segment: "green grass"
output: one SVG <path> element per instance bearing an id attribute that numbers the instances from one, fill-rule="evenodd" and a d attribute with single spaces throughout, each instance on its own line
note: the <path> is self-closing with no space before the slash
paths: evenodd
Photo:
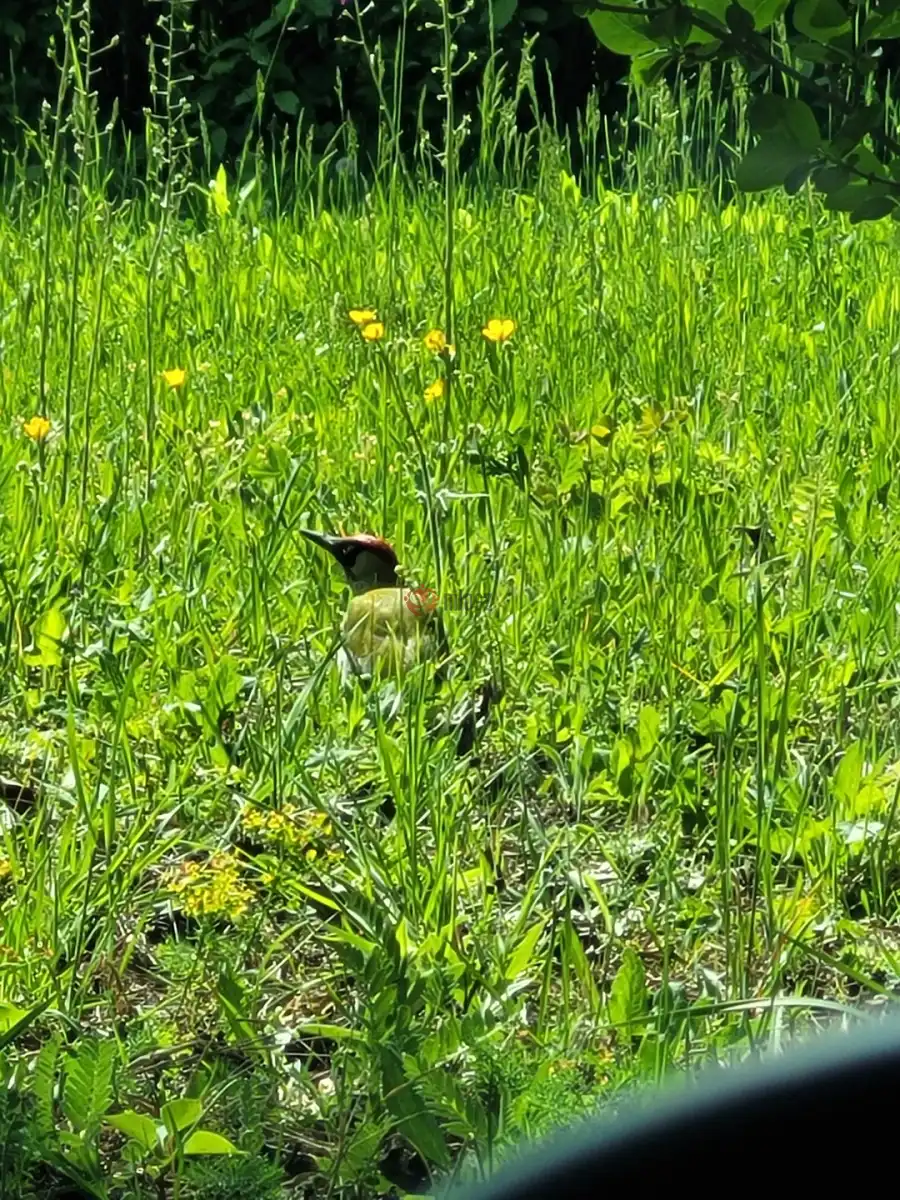
<path id="1" fill-rule="evenodd" d="M 183 1196 L 279 1195 L 281 1173 L 326 1194 L 379 1195 L 398 1172 L 485 1173 L 517 1143 L 645 1084 L 768 1047 L 834 1017 L 859 1019 L 898 986 L 898 519 L 896 226 L 851 227 L 808 197 L 723 198 L 711 167 L 686 168 L 675 115 L 625 163 L 627 191 L 594 172 L 574 186 L 563 149 L 543 134 L 499 178 L 462 180 L 453 202 L 452 306 L 456 355 L 444 400 L 422 398 L 447 365 L 424 350 L 423 333 L 446 322 L 445 194 L 389 175 L 356 203 L 326 162 L 280 197 L 269 181 L 219 213 L 197 184 L 162 220 L 158 192 L 114 203 L 87 178 L 80 202 L 64 169 L 34 184 L 12 163 L 0 223 L 0 773 L 30 787 L 3 832 L 2 961 L 6 1074 L 35 1099 L 43 1166 L 19 1165 L 45 1195 L 49 1168 L 113 1197 L 158 1195 L 120 1136 L 98 1131 L 109 1112 L 151 1113 L 187 1093 L 203 1099 L 203 1121 L 251 1153 L 204 1172 L 162 1155 L 154 1168 Z M 373 530 L 391 538 L 410 578 L 441 592 L 454 656 L 452 680 L 436 690 L 423 671 L 397 689 L 343 691 L 330 659 L 342 610 L 342 585 L 296 530 L 303 526 Z M 485 684 L 502 691 L 474 755 L 461 760 L 441 721 Z M 386 338 L 367 346 L 346 315 L 358 304 L 378 307 Z M 171 888 L 186 861 L 213 883 L 200 915 L 196 891 Z M 508 315 L 517 331 L 498 349 L 484 342 L 483 323 Z M 53 423 L 46 443 L 29 441 L 22 423 L 38 413 Z M 168 388 L 161 372 L 184 368 L 185 386 Z"/>

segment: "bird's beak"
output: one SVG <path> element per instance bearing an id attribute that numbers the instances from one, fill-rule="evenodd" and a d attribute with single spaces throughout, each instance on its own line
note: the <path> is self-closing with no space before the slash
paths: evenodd
<path id="1" fill-rule="evenodd" d="M 341 540 L 332 536 L 315 531 L 301 528 L 299 533 L 314 544 L 327 551 L 332 555 L 336 555 L 337 545 Z"/>

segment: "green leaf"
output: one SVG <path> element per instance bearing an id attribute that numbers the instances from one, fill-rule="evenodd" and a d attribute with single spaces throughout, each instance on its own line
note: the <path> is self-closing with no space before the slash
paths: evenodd
<path id="1" fill-rule="evenodd" d="M 567 918 L 560 934 L 560 946 L 565 964 L 573 971 L 581 986 L 593 1014 L 599 1013 L 601 1006 L 601 1000 L 592 965 L 587 956 L 581 939 L 570 918 Z"/>
<path id="2" fill-rule="evenodd" d="M 648 34 L 655 41 L 659 40 L 683 44 L 687 39 L 691 31 L 691 21 L 689 11 L 679 3 L 674 3 L 660 9 L 648 20 Z"/>
<path id="3" fill-rule="evenodd" d="M 764 93 L 752 99 L 748 112 L 748 120 L 751 132 L 759 136 L 776 128 L 782 115 L 784 98 L 770 93 Z"/>
<path id="4" fill-rule="evenodd" d="M 798 99 L 791 99 L 788 104 L 778 130 L 793 138 L 802 149 L 811 152 L 816 150 L 823 144 L 817 121 L 811 108 L 805 103 Z"/>
<path id="5" fill-rule="evenodd" d="M 658 81 L 669 64 L 674 61 L 673 55 L 669 50 L 657 49 L 649 52 L 637 55 L 632 59 L 630 73 L 631 78 L 634 83 L 643 86 L 649 86 Z"/>
<path id="6" fill-rule="evenodd" d="M 890 176 L 884 165 L 876 155 L 867 147 L 859 144 L 845 159 L 846 165 L 858 171 L 887 181 Z"/>
<path id="7" fill-rule="evenodd" d="M 643 760 L 650 754 L 657 744 L 661 720 L 658 711 L 651 706 L 643 706 L 638 717 L 638 757 Z"/>
<path id="8" fill-rule="evenodd" d="M 754 32 L 754 22 L 752 14 L 739 3 L 731 3 L 726 10 L 726 19 L 729 29 L 739 37 L 744 37 Z"/>
<path id="9" fill-rule="evenodd" d="M 696 3 L 691 6 L 699 12 L 705 13 L 711 16 L 721 23 L 723 26 L 727 26 L 726 17 L 726 13 L 732 0 L 700 0 L 700 2 Z"/>
<path id="10" fill-rule="evenodd" d="M 58 666 L 62 663 L 61 642 L 66 630 L 66 619 L 60 607 L 51 607 L 34 624 L 32 632 L 34 649 L 25 653 L 23 657 L 29 665 L 44 667 Z"/>
<path id="11" fill-rule="evenodd" d="M 492 0 L 491 5 L 491 10 L 493 19 L 494 29 L 498 31 L 504 28 L 514 17 L 518 6 L 518 0 Z"/>
<path id="12" fill-rule="evenodd" d="M 290 115 L 298 115 L 301 106 L 299 98 L 293 91 L 287 90 L 284 90 L 273 93 L 273 99 L 277 107 L 283 112 Z"/>
<path id="13" fill-rule="evenodd" d="M 582 202 L 582 195 L 576 178 L 564 169 L 561 169 L 560 176 L 561 193 L 563 200 L 577 207 Z M 509 432 L 513 432 L 524 424 L 524 420 L 515 425 L 515 414 Z M 524 407 L 527 413 L 528 409 L 527 402 Z M 517 413 L 521 406 L 517 405 Z"/>
<path id="14" fill-rule="evenodd" d="M 890 40 L 900 37 L 900 9 L 892 14 L 886 15 L 880 19 L 872 18 L 872 29 L 868 36 L 878 40 Z"/>
<path id="15" fill-rule="evenodd" d="M 87 1131 L 97 1126 L 110 1107 L 113 1097 L 112 1087 L 116 1048 L 115 1042 L 111 1039 L 90 1038 L 83 1041 L 68 1059 L 63 1097 L 63 1111 L 76 1130 Z"/>
<path id="16" fill-rule="evenodd" d="M 835 60 L 835 52 L 833 48 L 814 42 L 799 42 L 791 46 L 794 54 L 805 61 L 813 62 L 819 64 L 828 64 Z"/>
<path id="17" fill-rule="evenodd" d="M 722 27 L 722 36 L 725 36 L 727 29 L 726 13 L 732 0 L 702 0 L 701 3 L 692 4 L 691 7 L 714 18 Z M 691 30 L 687 43 L 695 47 L 702 46 L 706 54 L 720 45 L 721 39 L 695 25 Z"/>
<path id="18" fill-rule="evenodd" d="M 381 1054 L 383 1097 L 386 1106 L 396 1120 L 398 1132 L 403 1135 L 426 1161 L 444 1168 L 449 1166 L 450 1160 L 443 1134 L 435 1117 L 427 1111 L 422 1100 L 407 1077 L 395 1051 L 390 1046 L 383 1046 Z"/>
<path id="19" fill-rule="evenodd" d="M 784 188 L 787 194 L 792 196 L 797 194 L 808 180 L 813 167 L 812 163 L 808 162 L 802 164 L 788 173 L 784 181 Z"/>
<path id="20" fill-rule="evenodd" d="M 0 1051 L 15 1042 L 16 1038 L 40 1016 L 49 1005 L 49 1001 L 45 1001 L 29 1010 L 23 1010 L 9 1004 L 0 1005 Z"/>
<path id="21" fill-rule="evenodd" d="M 203 1105 L 199 1100 L 192 1098 L 179 1098 L 162 1106 L 160 1113 L 163 1122 L 170 1133 L 180 1132 L 194 1125 L 201 1118 L 203 1111 Z"/>
<path id="22" fill-rule="evenodd" d="M 845 155 L 859 143 L 869 133 L 884 121 L 884 107 L 880 103 L 872 105 L 860 105 L 844 120 L 832 141 L 832 149 L 839 155 Z"/>
<path id="23" fill-rule="evenodd" d="M 785 140 L 796 142 L 803 150 L 811 152 L 821 146 L 821 138 L 815 117 L 809 106 L 802 101 L 764 93 L 755 99 L 750 106 L 749 119 L 752 131 L 760 135 L 770 133 L 780 134 Z"/>
<path id="24" fill-rule="evenodd" d="M 5 1033 L 19 1023 L 27 1014 L 27 1010 L 18 1007 L 6 1002 L 0 1002 L 0 1031 Z"/>
<path id="25" fill-rule="evenodd" d="M 628 798 L 632 793 L 634 782 L 634 769 L 635 749 L 631 737 L 626 735 L 617 739 L 613 747 L 610 765 L 615 777 L 617 787 L 624 798 Z"/>
<path id="26" fill-rule="evenodd" d="M 897 208 L 897 199 L 890 195 L 876 195 L 868 198 L 851 212 L 850 220 L 851 224 L 857 224 L 864 221 L 879 220 L 894 213 Z"/>
<path id="27" fill-rule="evenodd" d="M 206 1130 L 196 1130 L 186 1141 L 183 1150 L 184 1155 L 240 1155 L 244 1153 L 226 1138 L 214 1132 Z"/>
<path id="28" fill-rule="evenodd" d="M 648 34 L 648 22 L 643 18 L 611 12 L 596 11 L 589 14 L 588 20 L 598 40 L 609 49 L 616 53 L 627 56 L 631 56 L 659 50 L 658 46 Z"/>
<path id="29" fill-rule="evenodd" d="M 647 1011 L 649 1000 L 645 979 L 645 972 L 641 959 L 633 948 L 626 947 L 621 965 L 613 981 L 608 1004 L 609 1020 L 617 1029 L 622 1037 L 627 1041 L 636 1033 Z"/>
<path id="30" fill-rule="evenodd" d="M 439 1112 L 449 1133 L 466 1141 L 471 1140 L 476 1144 L 483 1144 L 492 1134 L 487 1112 L 479 1098 L 468 1093 L 446 1068 L 437 1068 L 429 1072 L 423 1080 L 423 1086 L 427 1087 L 428 1098 L 433 1107 Z"/>
<path id="31" fill-rule="evenodd" d="M 788 7 L 789 0 L 741 0 L 741 7 L 745 8 L 752 16 L 754 25 L 757 31 L 763 31 L 783 16 Z"/>
<path id="32" fill-rule="evenodd" d="M 510 958 L 504 974 L 505 979 L 511 981 L 516 979 L 526 971 L 532 962 L 535 948 L 545 925 L 545 921 L 540 921 L 531 927 L 524 935 Z"/>
<path id="33" fill-rule="evenodd" d="M 853 803 L 860 788 L 862 777 L 864 758 L 862 746 L 859 742 L 855 742 L 846 751 L 839 764 L 833 780 L 833 790 L 837 800 L 849 806 Z"/>
<path id="34" fill-rule="evenodd" d="M 863 204 L 872 194 L 869 185 L 863 181 L 858 181 L 833 191 L 826 196 L 823 207 L 828 211 L 835 212 L 852 212 Z"/>
<path id="35" fill-rule="evenodd" d="M 49 1138 L 55 1126 L 54 1103 L 54 1089 L 62 1039 L 60 1034 L 56 1034 L 40 1048 L 32 1078 L 31 1089 L 35 1102 L 35 1128 L 40 1137 Z"/>
<path id="36" fill-rule="evenodd" d="M 265 38 L 267 34 L 277 27 L 280 22 L 280 19 L 275 12 L 272 15 L 253 27 L 250 31 L 250 37 L 257 40 Z"/>
<path id="37" fill-rule="evenodd" d="M 7 36 L 14 42 L 24 42 L 26 35 L 26 30 L 20 23 L 7 17 L 0 17 L 0 32 Z"/>
<path id="38" fill-rule="evenodd" d="M 157 1124 L 152 1118 L 131 1110 L 127 1111 L 112 1115 L 104 1122 L 111 1127 L 123 1133 L 129 1138 L 136 1142 L 146 1150 L 151 1152 L 159 1149 L 160 1143 Z"/>
<path id="39" fill-rule="evenodd" d="M 850 30 L 850 22 L 847 12 L 838 0 L 798 0 L 793 13 L 793 23 L 799 33 L 813 41 L 826 43 Z"/>
<path id="40" fill-rule="evenodd" d="M 228 196 L 227 177 L 224 164 L 220 164 L 215 177 L 210 186 L 210 201 L 214 210 L 218 215 L 223 216 L 228 212 L 230 205 Z"/>
<path id="41" fill-rule="evenodd" d="M 754 145 L 737 167 L 735 177 L 737 185 L 741 190 L 748 192 L 762 191 L 782 184 L 788 175 L 809 159 L 809 153 L 795 141 L 776 134 L 767 134 Z"/>
<path id="42" fill-rule="evenodd" d="M 260 1041 L 257 1029 L 247 1016 L 249 1004 L 242 986 L 234 974 L 227 968 L 219 976 L 217 990 L 220 1010 L 229 1029 L 236 1042 L 242 1045 L 246 1050 L 264 1062 L 269 1062 L 268 1053 Z"/>
<path id="43" fill-rule="evenodd" d="M 298 1035 L 323 1037 L 333 1039 L 337 1041 L 351 1041 L 365 1044 L 366 1039 L 365 1034 L 359 1030 L 323 1022 L 310 1022 L 297 1026 L 296 1031 Z"/>
<path id="44" fill-rule="evenodd" d="M 845 166 L 827 166 L 817 170 L 813 173 L 812 180 L 816 189 L 826 195 L 844 189 L 851 181 L 851 173 Z"/>

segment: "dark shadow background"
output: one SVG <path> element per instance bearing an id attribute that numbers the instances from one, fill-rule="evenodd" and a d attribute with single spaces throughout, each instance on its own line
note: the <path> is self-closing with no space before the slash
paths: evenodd
<path id="1" fill-rule="evenodd" d="M 360 47 L 341 40 L 356 35 L 356 27 L 337 0 L 299 0 L 282 34 L 287 0 L 196 0 L 188 6 L 193 33 L 179 39 L 183 80 L 178 87 L 207 121 L 215 156 L 227 160 L 239 153 L 255 108 L 257 73 L 269 74 L 262 128 L 278 135 L 301 114 L 318 152 L 324 149 L 347 113 L 355 121 L 362 150 L 372 152 L 378 119 L 378 97 Z M 597 89 L 602 111 L 611 116 L 625 104 L 627 61 L 599 46 L 586 22 L 564 0 L 545 0 L 543 5 L 520 0 L 515 16 L 495 35 L 509 93 L 514 87 L 526 43 L 532 42 L 537 113 L 563 130 L 574 130 L 591 92 Z M 0 0 L 0 139 L 7 145 L 21 137 L 21 123 L 36 125 L 43 101 L 55 104 L 59 72 L 46 50 L 55 42 L 59 60 L 63 49 L 55 0 Z M 123 128 L 139 136 L 151 95 L 147 42 L 164 40 L 159 18 L 169 7 L 158 0 L 93 0 L 92 33 L 95 50 L 114 42 L 98 59 L 94 82 L 104 123 L 117 105 Z M 444 112 L 434 68 L 441 62 L 442 32 L 426 25 L 438 23 L 440 10 L 435 0 L 426 0 L 416 10 L 406 29 L 402 125 L 412 146 L 423 90 L 422 123 L 438 139 Z M 478 91 L 490 52 L 489 4 L 480 3 L 458 32 L 459 63 L 472 60 L 456 81 L 458 114 L 472 116 L 477 143 Z M 363 21 L 370 46 L 379 40 L 386 51 L 385 93 L 391 95 L 394 51 L 403 32 L 403 7 L 399 0 L 379 0 Z M 535 125 L 535 105 L 526 92 L 517 108 L 520 129 Z M 340 78 L 343 112 L 336 85 Z"/>

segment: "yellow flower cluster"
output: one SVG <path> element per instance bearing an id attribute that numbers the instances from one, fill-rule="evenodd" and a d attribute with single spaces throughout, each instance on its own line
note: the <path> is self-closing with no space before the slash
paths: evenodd
<path id="1" fill-rule="evenodd" d="M 385 335 L 385 324 L 379 317 L 376 309 L 367 307 L 348 310 L 348 317 L 366 342 L 379 342 Z M 510 318 L 490 318 L 482 329 L 483 338 L 491 344 L 497 346 L 508 341 L 516 331 L 516 322 Z M 423 337 L 423 345 L 433 355 L 449 360 L 455 357 L 456 347 L 450 344 L 444 331 L 436 327 L 428 330 Z M 424 389 L 424 400 L 432 404 L 446 396 L 446 378 L 437 378 Z"/>
<path id="2" fill-rule="evenodd" d="M 225 915 L 234 920 L 245 913 L 253 897 L 252 889 L 243 881 L 241 863 L 232 851 L 214 853 L 206 862 L 188 861 L 181 864 L 169 877 L 168 891 L 175 896 L 182 911 L 190 916 Z"/>
<path id="3" fill-rule="evenodd" d="M 366 341 L 373 342 L 381 340 L 385 334 L 385 325 L 374 308 L 349 309 L 348 316 Z M 491 318 L 482 329 L 482 335 L 490 343 L 497 344 L 508 341 L 516 331 L 516 322 L 510 318 Z M 449 343 L 443 331 L 437 328 L 432 328 L 423 337 L 425 347 L 433 354 L 454 356 L 456 348 Z"/>
<path id="4" fill-rule="evenodd" d="M 385 329 L 383 322 L 378 319 L 377 312 L 373 309 L 352 309 L 348 314 L 350 319 L 359 330 L 364 340 L 371 342 L 379 341 L 384 337 Z"/>
<path id="5" fill-rule="evenodd" d="M 332 828 L 329 818 L 323 813 L 311 810 L 303 810 L 289 803 L 278 809 L 246 808 L 241 819 L 244 827 L 259 840 L 302 854 L 309 862 L 319 856 L 318 844 L 331 836 Z"/>

